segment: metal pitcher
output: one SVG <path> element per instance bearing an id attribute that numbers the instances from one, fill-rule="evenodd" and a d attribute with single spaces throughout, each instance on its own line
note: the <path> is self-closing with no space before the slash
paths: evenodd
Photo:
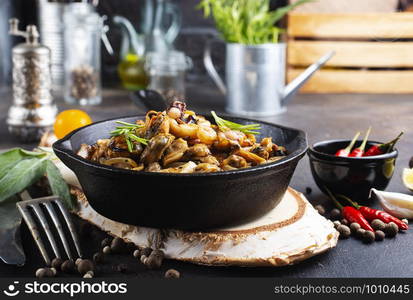
<path id="1" fill-rule="evenodd" d="M 303 73 L 285 87 L 286 43 L 254 45 L 249 45 L 230 43 L 226 44 L 226 71 L 227 87 L 216 70 L 211 59 L 210 43 L 208 43 L 205 49 L 204 56 L 204 64 L 207 71 L 222 93 L 226 95 L 227 100 L 226 109 L 229 113 L 247 116 L 268 116 L 280 114 L 286 110 L 285 105 L 294 93 L 321 67 L 334 55 L 333 51 L 320 58 L 317 62 L 308 67 Z"/>

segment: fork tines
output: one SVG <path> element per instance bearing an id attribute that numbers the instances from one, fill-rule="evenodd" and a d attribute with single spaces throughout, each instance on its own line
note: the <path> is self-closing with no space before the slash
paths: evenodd
<path id="1" fill-rule="evenodd" d="M 47 252 L 45 245 L 42 240 L 40 232 L 37 224 L 40 224 L 45 233 L 56 258 L 62 258 L 62 256 L 57 243 L 54 237 L 46 216 L 44 212 L 44 208 L 46 210 L 56 229 L 68 258 L 73 260 L 74 258 L 67 238 L 66 237 L 59 215 L 56 211 L 55 207 L 57 207 L 65 222 L 69 231 L 76 250 L 79 258 L 82 258 L 78 237 L 76 233 L 75 228 L 71 220 L 69 213 L 61 202 L 57 196 L 46 197 L 33 199 L 17 202 L 17 206 L 31 233 L 39 249 L 44 260 L 47 265 L 51 265 L 51 260 Z M 33 217 L 37 218 L 37 223 Z"/>

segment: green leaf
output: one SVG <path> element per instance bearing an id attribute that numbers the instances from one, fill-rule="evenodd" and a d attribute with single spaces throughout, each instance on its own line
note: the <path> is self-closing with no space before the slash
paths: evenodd
<path id="1" fill-rule="evenodd" d="M 5 174 L 0 180 L 0 203 L 5 201 L 10 197 L 22 191 L 27 187 L 34 183 L 38 180 L 44 175 L 46 166 L 45 163 L 47 156 L 40 158 L 35 158 L 25 159 L 20 161 Z"/>
<path id="2" fill-rule="evenodd" d="M 70 193 L 69 188 L 67 184 L 63 178 L 58 168 L 51 161 L 47 160 L 46 163 L 46 173 L 50 187 L 51 187 L 52 193 L 60 198 L 69 210 L 76 210 L 76 201 L 74 201 Z"/>
<path id="3" fill-rule="evenodd" d="M 276 27 L 275 24 L 290 11 L 296 7 L 312 0 L 300 0 L 290 5 L 278 9 L 274 11 L 270 11 L 270 0 L 202 0 L 197 7 L 203 10 L 205 17 L 213 16 L 212 17 L 218 30 L 225 41 L 229 43 L 237 43 L 253 45 L 267 43 L 278 42 L 278 36 L 280 32 L 280 28 Z"/>
<path id="4" fill-rule="evenodd" d="M 15 148 L 8 151 L 4 152 L 0 154 L 0 179 L 14 166 L 20 161 L 24 159 L 32 158 L 37 157 L 42 157 L 46 156 L 46 154 L 37 152 L 27 151 L 20 148 Z"/>

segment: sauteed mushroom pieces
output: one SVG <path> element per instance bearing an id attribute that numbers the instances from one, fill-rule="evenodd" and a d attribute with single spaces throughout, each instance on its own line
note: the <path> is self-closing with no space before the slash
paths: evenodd
<path id="1" fill-rule="evenodd" d="M 111 137 L 107 139 L 101 139 L 92 145 L 82 144 L 78 152 L 78 156 L 109 166 L 139 171 L 169 173 L 206 173 L 241 169 L 276 161 L 287 155 L 287 150 L 283 147 L 276 144 L 271 137 L 265 137 L 258 143 L 255 136 L 260 128 L 259 124 L 250 124 L 244 125 L 235 123 L 222 119 L 212 112 L 215 122 L 211 122 L 194 112 L 187 109 L 184 103 L 175 100 L 167 110 L 159 112 L 150 110 L 146 115 L 145 120 L 137 120 L 134 124 L 119 121 L 116 129 L 111 132 Z"/>

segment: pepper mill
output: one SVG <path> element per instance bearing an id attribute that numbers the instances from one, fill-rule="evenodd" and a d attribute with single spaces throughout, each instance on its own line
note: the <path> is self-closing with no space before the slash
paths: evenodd
<path id="1" fill-rule="evenodd" d="M 52 128 L 57 112 L 57 108 L 53 100 L 51 91 L 52 83 L 50 66 L 51 62 L 50 55 L 50 49 L 43 45 L 39 44 L 39 34 L 35 25 L 26 26 L 26 31 L 20 31 L 18 28 L 19 23 L 18 19 L 10 19 L 10 35 L 25 37 L 26 41 L 15 46 L 12 51 L 13 71 L 13 103 L 9 110 L 7 121 L 9 132 L 23 142 L 31 142 L 38 141 L 45 132 Z"/>

